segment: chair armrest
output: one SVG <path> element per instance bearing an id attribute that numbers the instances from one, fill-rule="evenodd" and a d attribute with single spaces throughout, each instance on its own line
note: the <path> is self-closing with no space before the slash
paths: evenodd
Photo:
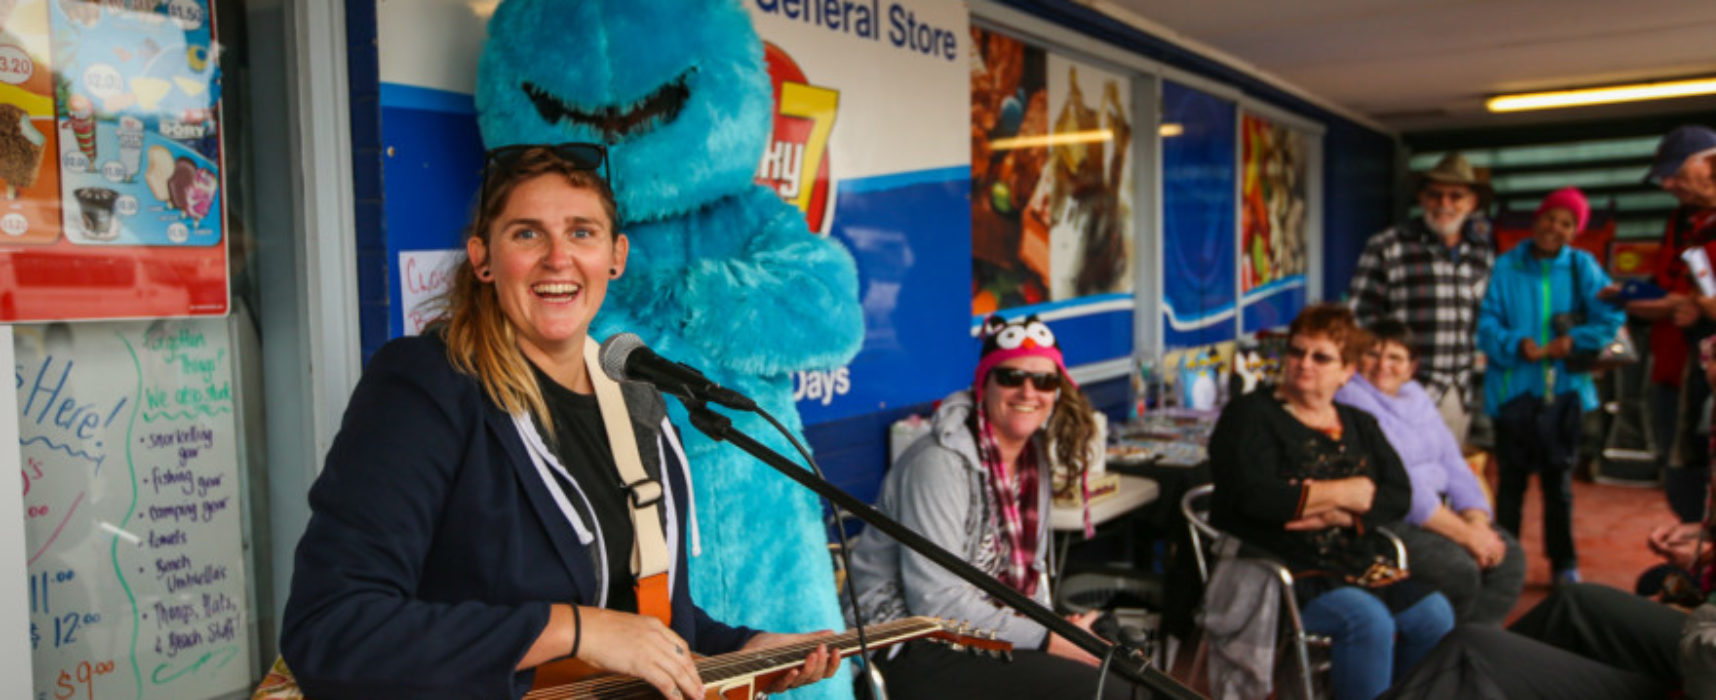
<path id="1" fill-rule="evenodd" d="M 1406 571 L 1410 570 L 1407 550 L 1402 540 L 1392 531 L 1386 527 L 1378 526 L 1376 529 L 1379 533 L 1387 537 L 1392 544 L 1395 552 L 1395 563 L 1401 570 Z"/>

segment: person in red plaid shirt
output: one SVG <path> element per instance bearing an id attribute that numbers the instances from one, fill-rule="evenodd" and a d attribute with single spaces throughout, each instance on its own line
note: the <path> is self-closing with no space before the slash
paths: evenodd
<path id="1" fill-rule="evenodd" d="M 1417 199 L 1424 214 L 1374 235 L 1369 241 L 1358 262 L 1349 289 L 1350 302 L 1360 325 L 1367 327 L 1386 317 L 1407 323 L 1416 339 L 1415 353 L 1421 360 L 1415 379 L 1428 391 L 1457 441 L 1464 442 L 1470 422 L 1469 407 L 1476 396 L 1473 380 L 1476 318 L 1495 261 L 1490 224 L 1480 211 L 1491 191 L 1463 156 L 1452 152 L 1420 177 Z"/>

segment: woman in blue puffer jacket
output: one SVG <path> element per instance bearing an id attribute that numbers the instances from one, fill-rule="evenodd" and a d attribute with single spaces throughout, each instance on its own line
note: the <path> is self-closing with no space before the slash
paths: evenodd
<path id="1" fill-rule="evenodd" d="M 1566 244 L 1586 226 L 1590 209 L 1580 190 L 1567 188 L 1549 194 L 1538 208 L 1531 238 L 1498 257 L 1478 318 L 1478 345 L 1489 361 L 1485 376 L 1485 408 L 1496 424 L 1495 447 L 1500 479 L 1496 511 L 1498 524 L 1518 537 L 1523 496 L 1531 473 L 1539 472 L 1543 495 L 1545 545 L 1557 582 L 1578 581 L 1577 559 L 1571 531 L 1571 474 L 1577 455 L 1582 412 L 1597 408 L 1598 402 L 1589 371 L 1582 371 L 1578 360 L 1611 342 L 1624 319 L 1624 311 L 1598 298 L 1598 293 L 1611 283 L 1607 274 L 1592 255 Z"/>

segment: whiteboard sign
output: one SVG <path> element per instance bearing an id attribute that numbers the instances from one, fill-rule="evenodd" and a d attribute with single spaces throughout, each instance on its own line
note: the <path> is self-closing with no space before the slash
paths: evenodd
<path id="1" fill-rule="evenodd" d="M 22 477 L 34 696 L 37 700 L 200 698 L 242 689 L 249 684 L 249 645 L 239 479 L 232 395 L 231 351 L 224 319 L 19 326 L 13 343 Z"/>

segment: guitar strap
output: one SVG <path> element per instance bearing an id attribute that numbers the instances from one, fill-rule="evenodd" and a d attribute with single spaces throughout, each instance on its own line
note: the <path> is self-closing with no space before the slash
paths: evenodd
<path id="1" fill-rule="evenodd" d="M 586 368 L 591 379 L 618 473 L 629 497 L 629 507 L 634 531 L 631 569 L 636 581 L 636 594 L 640 614 L 656 617 L 667 625 L 671 624 L 671 605 L 668 577 L 669 560 L 659 509 L 663 494 L 663 483 L 649 477 L 642 464 L 634 431 L 619 384 L 601 370 L 599 357 L 600 343 L 587 336 L 584 352 Z"/>

